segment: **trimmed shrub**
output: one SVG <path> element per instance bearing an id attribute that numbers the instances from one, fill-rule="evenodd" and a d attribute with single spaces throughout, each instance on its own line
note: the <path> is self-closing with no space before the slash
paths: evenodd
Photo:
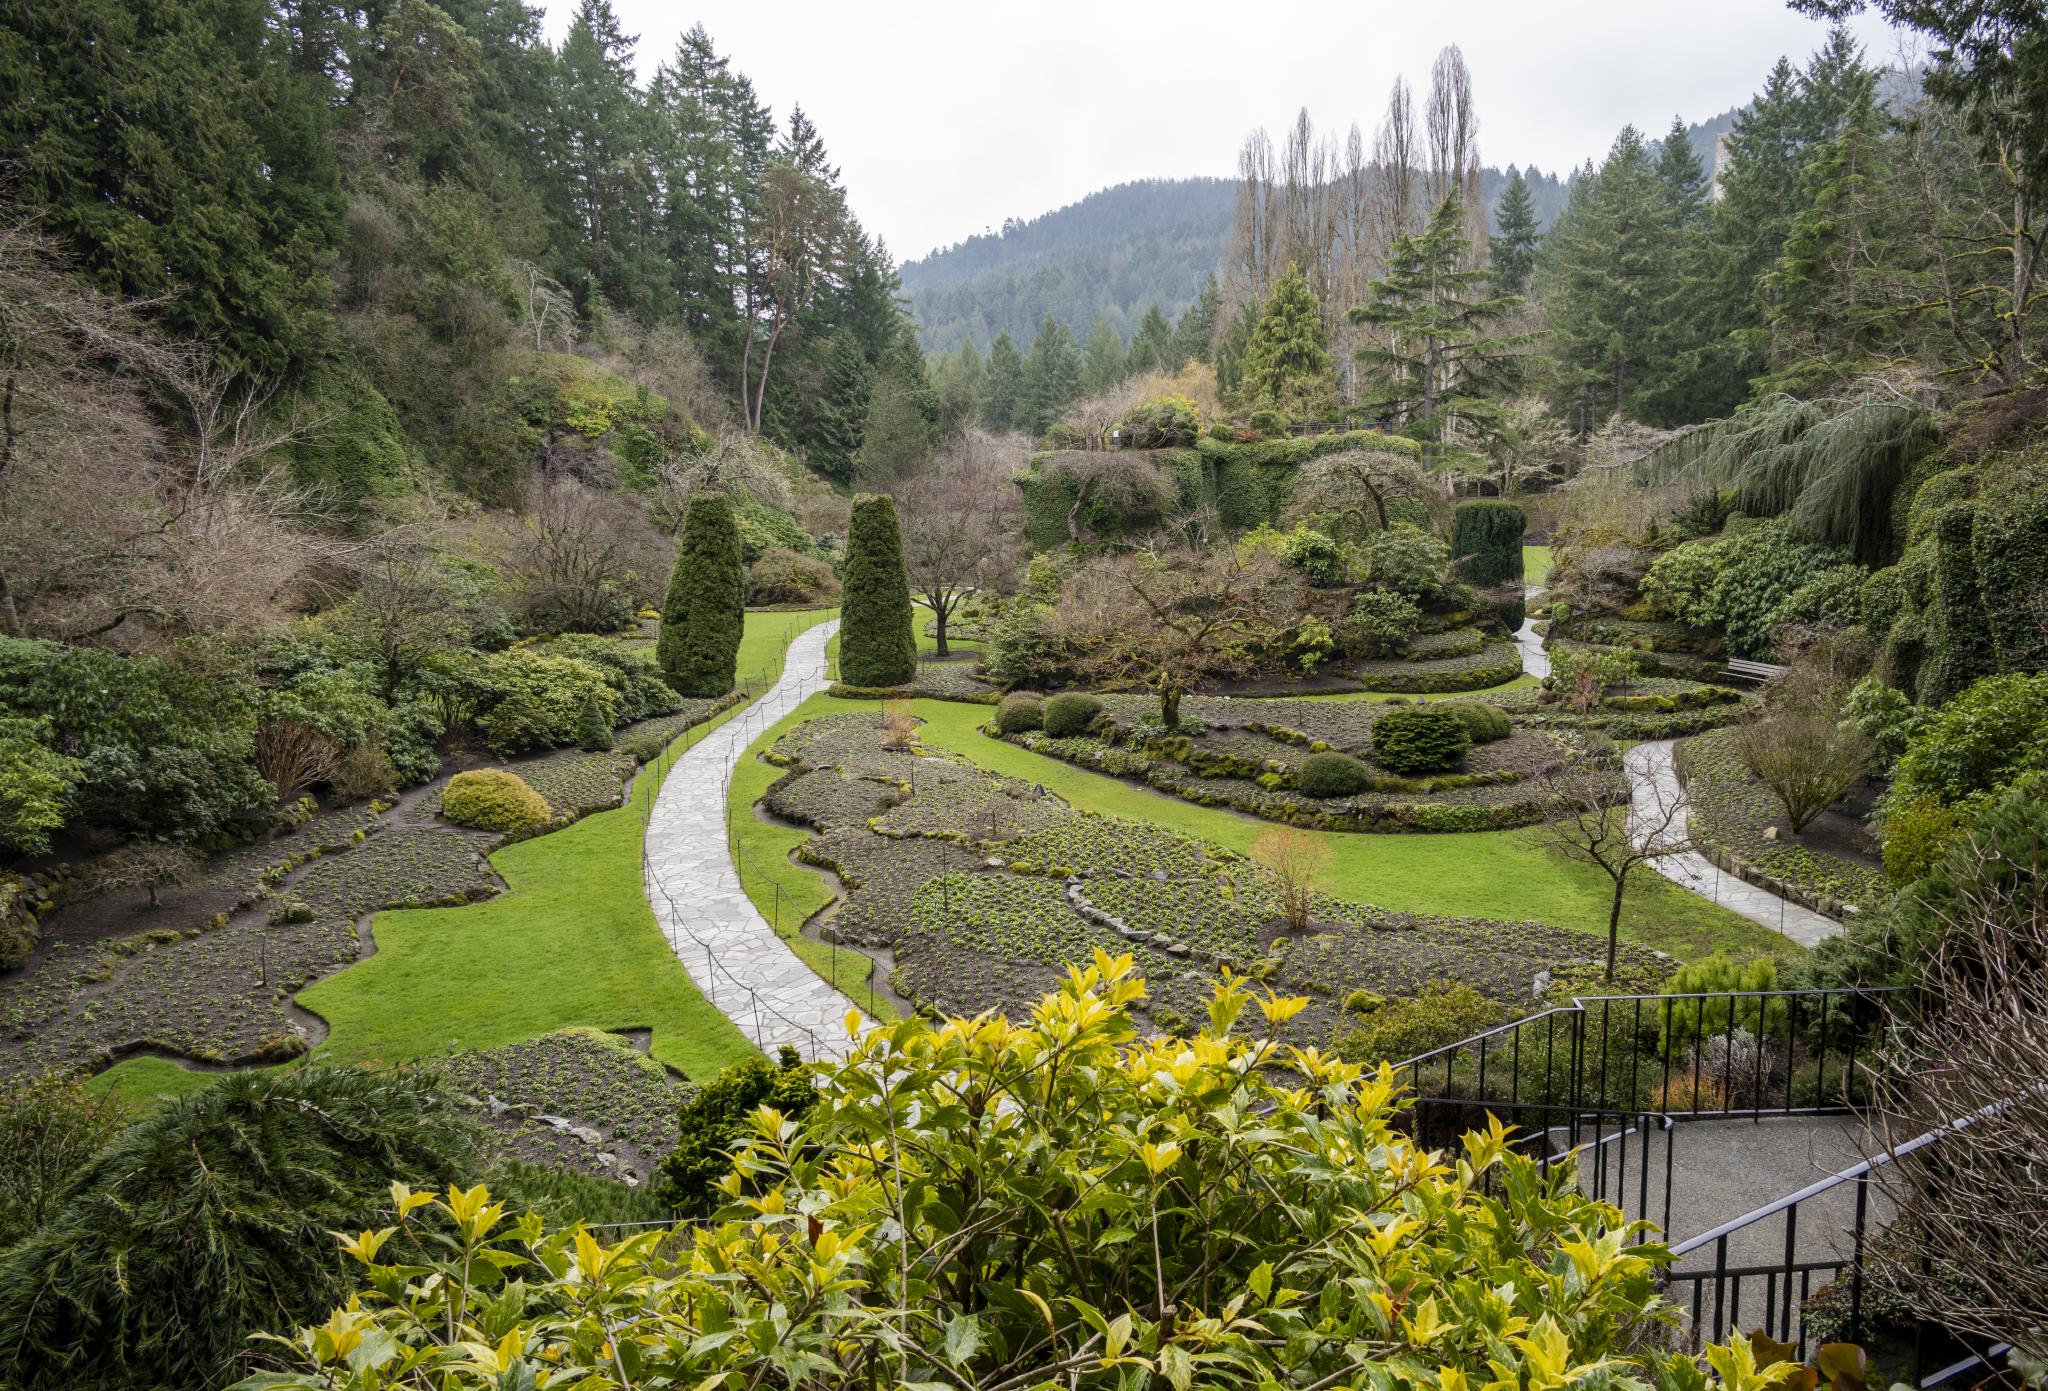
<path id="1" fill-rule="evenodd" d="M 1042 705 L 1042 727 L 1046 733 L 1054 737 L 1069 737 L 1087 734 L 1090 726 L 1103 709 L 1101 701 L 1094 696 L 1083 693 L 1067 693 L 1052 697 Z"/>
<path id="2" fill-rule="evenodd" d="M 500 769 L 481 769 L 455 774 L 441 793 L 441 813 L 449 822 L 491 832 L 510 832 L 530 829 L 547 823 L 552 813 L 544 798 L 516 774 Z"/>
<path id="3" fill-rule="evenodd" d="M 483 709 L 477 722 L 487 748 L 502 757 L 531 750 L 562 747 L 578 742 L 580 717 L 587 701 L 597 701 L 608 721 L 615 721 L 619 700 L 601 669 L 579 659 L 551 655 L 535 648 L 518 648 L 489 656 L 462 673 L 465 693 Z"/>
<path id="4" fill-rule="evenodd" d="M 678 1146 L 660 1165 L 654 1190 L 656 1195 L 681 1213 L 698 1214 L 712 1206 L 718 1184 L 733 1168 L 731 1153 L 742 1146 L 752 1129 L 752 1117 L 763 1105 L 775 1108 L 787 1119 L 798 1119 L 814 1105 L 817 1095 L 811 1068 L 802 1063 L 795 1049 L 784 1045 L 776 1065 L 758 1057 L 731 1065 L 698 1091 L 680 1109 Z"/>
<path id="5" fill-rule="evenodd" d="M 825 561 L 777 546 L 766 551 L 749 568 L 747 578 L 747 602 L 754 605 L 819 604 L 835 602 L 841 593 L 840 584 L 830 565 Z"/>
<path id="6" fill-rule="evenodd" d="M 1664 996 L 1707 996 L 1703 999 L 1673 999 L 1669 1006 L 1659 1006 L 1657 1020 L 1663 1057 L 1676 1058 L 1681 1050 L 1701 1041 L 1726 1035 L 1731 1029 L 1744 1030 L 1756 1038 L 1783 1039 L 1787 1018 L 1784 1000 L 1766 995 L 1780 988 L 1777 961 L 1767 956 L 1739 963 L 1720 953 L 1683 966 L 1665 983 Z"/>
<path id="7" fill-rule="evenodd" d="M 1418 707 L 1394 711 L 1375 720 L 1370 733 L 1373 759 L 1394 772 L 1409 774 L 1444 771 L 1458 767 L 1471 741 L 1461 717 L 1443 707 Z"/>
<path id="8" fill-rule="evenodd" d="M 657 663 L 673 688 L 685 696 L 714 697 L 733 689 L 737 656 L 744 629 L 745 578 L 739 535 L 729 500 L 724 495 L 702 490 L 689 501 L 682 538 L 663 608 L 663 619 L 657 642 Z"/>
<path id="9" fill-rule="evenodd" d="M 1458 702 L 1436 707 L 1438 711 L 1451 714 L 1463 724 L 1471 744 L 1483 743 L 1507 737 L 1512 728 L 1509 716 L 1497 706 L 1475 702 Z"/>
<path id="10" fill-rule="evenodd" d="M 1939 706 L 1952 699 L 1996 666 L 1996 657 L 1972 549 L 1977 510 L 1971 504 L 1958 502 L 1942 510 L 1937 521 L 1932 653 L 1918 673 L 1918 698 L 1922 705 Z"/>
<path id="11" fill-rule="evenodd" d="M 1042 728 L 1044 719 L 1044 705 L 1037 697 L 1020 694 L 1004 696 L 997 709 L 995 722 L 1001 734 L 1012 735 Z"/>
<path id="12" fill-rule="evenodd" d="M 576 731 L 578 747 L 586 751 L 601 752 L 611 749 L 613 742 L 613 727 L 595 693 L 588 693 L 578 709 Z"/>
<path id="13" fill-rule="evenodd" d="M 1349 755 L 1331 751 L 1312 754 L 1304 760 L 1297 775 L 1297 786 L 1304 795 L 1321 798 L 1350 796 L 1362 791 L 1369 785 L 1373 774 L 1364 762 Z"/>
<path id="14" fill-rule="evenodd" d="M 1496 500 L 1477 500 L 1460 503 L 1454 511 L 1450 553 L 1463 581 L 1485 588 L 1523 579 L 1522 545 L 1527 523 L 1526 514 L 1519 504 Z"/>
<path id="15" fill-rule="evenodd" d="M 898 520 L 893 501 L 888 496 L 868 495 L 856 499 L 851 510 L 844 574 L 842 620 L 840 635 L 840 679 L 852 686 L 887 688 L 906 686 L 916 677 L 916 644 Z"/>
<path id="16" fill-rule="evenodd" d="M 1390 1000 L 1379 1008 L 1365 1013 L 1357 1024 L 1339 1029 L 1332 1040 L 1333 1048 L 1344 1060 L 1373 1066 L 1382 1061 L 1397 1062 L 1464 1039 L 1503 1022 L 1509 1015 L 1508 1008 L 1460 982 L 1441 980 L 1427 984 L 1416 997 Z"/>

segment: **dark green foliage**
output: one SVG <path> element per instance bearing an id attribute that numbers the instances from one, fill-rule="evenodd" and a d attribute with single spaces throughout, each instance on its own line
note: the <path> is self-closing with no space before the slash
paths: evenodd
<path id="1" fill-rule="evenodd" d="M 1298 419 L 1311 419 L 1336 402 L 1335 372 L 1319 304 L 1300 270 L 1292 267 L 1276 282 L 1260 312 L 1243 357 L 1241 394 L 1250 408 L 1264 407 L 1284 411 Z"/>
<path id="2" fill-rule="evenodd" d="M 745 573 L 739 536 L 730 502 L 724 495 L 706 490 L 692 497 L 687 510 L 682 538 L 666 599 L 657 646 L 657 662 L 673 688 L 685 696 L 708 697 L 722 695 L 732 688 L 744 622 Z"/>
<path id="3" fill-rule="evenodd" d="M 1044 716 L 1043 703 L 1036 697 L 1019 693 L 1005 696 L 999 704 L 994 718 L 996 726 L 1002 734 L 1009 735 L 1042 728 Z"/>
<path id="4" fill-rule="evenodd" d="M 2048 668 L 2048 474 L 2037 459 L 1991 481 L 1980 497 L 1973 536 L 1973 552 L 1981 597 L 2002 671 L 2038 671 Z"/>
<path id="5" fill-rule="evenodd" d="M 1450 552 L 1460 578 L 1474 586 L 1489 588 L 1523 578 L 1523 540 L 1527 523 L 1525 510 L 1517 504 L 1501 501 L 1479 500 L 1461 502 L 1454 511 Z"/>
<path id="6" fill-rule="evenodd" d="M 1477 744 L 1507 737 L 1512 731 L 1511 721 L 1505 711 L 1496 706 L 1478 702 L 1456 702 L 1435 707 L 1440 712 L 1451 714 L 1463 724 L 1471 743 Z"/>
<path id="7" fill-rule="evenodd" d="M 587 634 L 566 634 L 549 640 L 541 649 L 545 654 L 573 658 L 596 669 L 617 698 L 612 717 L 616 724 L 628 724 L 680 709 L 682 701 L 663 679 L 657 667 L 641 654 L 631 651 L 613 639 Z"/>
<path id="8" fill-rule="evenodd" d="M 679 1112 L 679 1136 L 676 1150 L 661 1163 L 655 1183 L 655 1195 L 681 1213 L 699 1215 L 715 1205 L 716 1186 L 731 1169 L 730 1153 L 750 1134 L 753 1114 L 764 1105 L 778 1110 L 786 1118 L 800 1118 L 817 1099 L 810 1068 L 801 1063 L 794 1049 L 784 1046 L 777 1065 L 756 1057 L 728 1068 L 684 1103 Z"/>
<path id="9" fill-rule="evenodd" d="M 1071 737 L 1087 733 L 1091 724 L 1103 709 L 1102 702 L 1094 696 L 1083 693 L 1064 693 L 1052 697 L 1044 703 L 1042 713 L 1042 726 L 1047 734 L 1056 737 Z"/>
<path id="10" fill-rule="evenodd" d="M 808 402 L 811 418 L 808 428 L 811 463 L 829 477 L 843 482 L 852 478 L 859 457 L 874 385 L 874 372 L 858 340 L 852 334 L 835 334 L 824 383 Z"/>
<path id="11" fill-rule="evenodd" d="M 606 716 L 604 707 L 593 692 L 584 697 L 577 714 L 576 735 L 577 746 L 588 751 L 602 752 L 611 749 L 613 741 L 612 723 Z"/>
<path id="12" fill-rule="evenodd" d="M 1383 766 L 1397 773 L 1415 774 L 1445 771 L 1458 767 L 1471 740 L 1458 714 L 1442 707 L 1400 708 L 1375 720 L 1371 732 L 1372 757 Z"/>
<path id="13" fill-rule="evenodd" d="M 1934 649 L 1920 670 L 1918 696 L 1923 705 L 1940 705 L 1957 696 L 1979 676 L 1995 668 L 1997 653 L 1992 644 L 1972 541 L 1978 513 L 1972 504 L 1958 502 L 1941 511 L 1937 525 L 1935 579 L 1932 606 Z"/>
<path id="14" fill-rule="evenodd" d="M 1011 423 L 1033 434 L 1042 434 L 1072 405 L 1082 392 L 1082 360 L 1072 332 L 1062 323 L 1047 317 L 1042 323 L 1022 364 L 1017 412 Z"/>
<path id="15" fill-rule="evenodd" d="M 1350 796 L 1364 790 L 1372 778 L 1371 769 L 1360 760 L 1349 755 L 1327 751 L 1310 754 L 1302 763 L 1297 775 L 1297 787 L 1304 795 L 1322 798 Z"/>
<path id="16" fill-rule="evenodd" d="M 1024 427 L 1023 388 L 1023 359 L 1007 332 L 1000 332 L 992 342 L 981 386 L 980 416 L 982 424 L 990 430 L 1004 431 Z"/>
<path id="17" fill-rule="evenodd" d="M 1511 169 L 1508 183 L 1492 216 L 1494 232 L 1490 239 L 1490 253 L 1496 286 L 1503 294 L 1520 295 L 1527 291 L 1534 266 L 1539 230 L 1533 202 L 1527 182 L 1519 169 Z"/>
<path id="18" fill-rule="evenodd" d="M 18 1077 L 0 1085 L 0 1152 L 8 1156 L 0 1170 L 0 1253 L 17 1243 L 55 1216 L 88 1164 L 127 1124 L 129 1117 L 123 1104 L 112 1093 L 91 1094 L 74 1075 L 54 1073 L 39 1077 Z"/>
<path id="19" fill-rule="evenodd" d="M 1916 723 L 1894 771 L 1890 798 L 1903 805 L 1925 796 L 1953 804 L 1999 791 L 2019 774 L 2048 764 L 2048 675 L 2003 674 L 1979 680 Z"/>
<path id="20" fill-rule="evenodd" d="M 857 497 L 852 507 L 842 582 L 843 600 L 840 640 L 840 680 L 851 686 L 890 688 L 908 685 L 916 676 L 916 644 L 898 520 L 893 501 L 885 495 Z"/>
<path id="21" fill-rule="evenodd" d="M 1347 1061 L 1376 1065 L 1380 1061 L 1398 1062 L 1464 1039 L 1499 1024 L 1509 1015 L 1506 1007 L 1464 984 L 1446 979 L 1428 984 L 1415 997 L 1385 1001 L 1374 1007 L 1370 997 L 1358 1003 L 1367 1006 L 1356 1023 L 1338 1029 L 1332 1040 L 1333 1049 Z"/>
<path id="22" fill-rule="evenodd" d="M 360 1270 L 337 1249 L 333 1234 L 388 1226 L 392 1180 L 433 1187 L 463 1179 L 472 1141 L 460 1114 L 423 1074 L 313 1066 L 230 1076 L 141 1120 L 85 1167 L 55 1218 L 0 1258 L 0 1361 L 9 1385 L 27 1391 L 221 1385 L 245 1356 L 253 1330 L 314 1319 L 353 1290 Z"/>

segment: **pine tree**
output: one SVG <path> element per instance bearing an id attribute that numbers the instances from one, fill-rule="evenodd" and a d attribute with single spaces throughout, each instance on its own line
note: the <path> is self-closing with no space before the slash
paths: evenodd
<path id="1" fill-rule="evenodd" d="M 561 219 L 553 232 L 554 250 L 589 312 L 596 300 L 636 315 L 649 315 L 665 297 L 663 290 L 670 274 L 642 216 L 655 181 L 648 157 L 652 120 L 635 83 L 634 54 L 637 38 L 624 32 L 609 0 L 579 0 L 558 57 L 553 96 L 548 109 L 549 168 L 557 186 Z"/>
<path id="2" fill-rule="evenodd" d="M 1080 397 L 1082 364 L 1071 330 L 1048 314 L 1044 319 L 1023 364 L 1021 402 L 1018 424 L 1032 434 L 1042 434 Z"/>
<path id="3" fill-rule="evenodd" d="M 1275 284 L 1255 324 L 1244 353 L 1240 393 L 1251 409 L 1276 409 L 1298 420 L 1311 419 L 1337 402 L 1334 369 L 1319 304 L 1298 267 L 1291 265 Z"/>
<path id="4" fill-rule="evenodd" d="M 804 433 L 811 463 L 828 477 L 843 482 L 851 479 L 860 452 L 873 390 L 873 372 L 854 333 L 844 332 L 834 335 L 823 386 L 812 399 Z"/>
<path id="5" fill-rule="evenodd" d="M 885 495 L 864 495 L 853 500 L 844 569 L 840 648 L 840 678 L 846 685 L 890 689 L 907 685 L 916 678 L 916 645 L 912 622 L 913 615 L 897 516 L 893 501 Z"/>
<path id="6" fill-rule="evenodd" d="M 981 423 L 990 430 L 1021 430 L 1024 426 L 1024 359 L 1007 333 L 998 333 L 988 349 L 988 368 L 981 377 Z"/>
<path id="7" fill-rule="evenodd" d="M 1125 345 L 1110 321 L 1106 312 L 1098 312 L 1087 340 L 1082 369 L 1082 390 L 1090 396 L 1105 392 L 1125 379 L 1127 374 Z"/>
<path id="8" fill-rule="evenodd" d="M 1528 183 L 1518 168 L 1511 168 L 1509 180 L 1494 214 L 1495 233 L 1488 241 L 1496 290 L 1504 294 L 1521 295 L 1528 292 L 1539 236 L 1538 221 Z"/>
<path id="9" fill-rule="evenodd" d="M 1182 313 L 1174 328 L 1174 350 L 1179 364 L 1195 361 L 1207 363 L 1211 360 L 1212 342 L 1221 306 L 1221 298 L 1215 277 L 1212 272 L 1206 279 L 1201 295 Z"/>
<path id="10" fill-rule="evenodd" d="M 671 686 L 686 697 L 716 697 L 732 690 L 745 619 L 744 602 L 745 576 L 741 543 L 730 501 L 721 493 L 704 490 L 692 497 L 687 508 L 680 547 L 664 604 L 656 651 L 658 665 Z"/>
<path id="11" fill-rule="evenodd" d="M 1360 403 L 1423 438 L 1442 439 L 1448 417 L 1490 440 L 1500 436 L 1507 427 L 1500 399 L 1522 381 L 1524 336 L 1501 333 L 1500 324 L 1521 301 L 1515 296 L 1494 293 L 1488 269 L 1467 269 L 1469 254 L 1462 201 L 1455 191 L 1435 209 L 1422 233 L 1400 237 L 1390 252 L 1388 273 L 1369 287 L 1369 302 L 1351 309 L 1350 320 L 1373 331 L 1374 341 L 1356 351 L 1369 383 Z"/>
<path id="12" fill-rule="evenodd" d="M 1158 303 L 1154 302 L 1149 306 L 1132 341 L 1129 359 L 1129 374 L 1136 375 L 1151 371 L 1176 372 L 1186 359 L 1178 357 L 1173 339 L 1173 332 Z"/>
<path id="13" fill-rule="evenodd" d="M 1661 145 L 1658 162 L 1658 174 L 1677 226 L 1688 228 L 1702 221 L 1708 205 L 1708 179 L 1682 119 L 1675 117 Z"/>

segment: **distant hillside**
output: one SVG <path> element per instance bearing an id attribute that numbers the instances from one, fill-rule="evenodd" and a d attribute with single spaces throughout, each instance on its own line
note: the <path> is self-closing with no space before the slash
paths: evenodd
<path id="1" fill-rule="evenodd" d="M 1084 338 L 1100 310 L 1127 340 L 1154 300 L 1172 319 L 1194 300 L 1208 274 L 1220 266 L 1229 240 L 1236 184 L 1229 178 L 1136 181 L 1100 191 L 1075 203 L 1032 219 L 1007 221 L 1000 231 L 978 235 L 901 267 L 902 281 L 927 352 L 948 352 L 969 338 L 984 350 L 1000 330 L 1026 346 L 1047 312 Z M 1556 176 L 1527 171 L 1540 220 L 1546 228 L 1563 206 L 1569 186 Z M 1491 208 L 1508 179 L 1505 171 L 1485 169 L 1484 190 Z"/>

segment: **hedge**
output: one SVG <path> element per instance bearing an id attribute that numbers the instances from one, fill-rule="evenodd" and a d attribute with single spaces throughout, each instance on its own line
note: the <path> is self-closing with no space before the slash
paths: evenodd
<path id="1" fill-rule="evenodd" d="M 1054 737 L 1065 737 L 1084 734 L 1103 708 L 1102 702 L 1094 696 L 1082 693 L 1068 693 L 1055 696 L 1044 703 L 1042 711 L 1042 726 L 1046 733 Z"/>
<path id="2" fill-rule="evenodd" d="M 1303 761 L 1296 779 L 1297 786 L 1304 795 L 1322 798 L 1343 797 L 1353 795 L 1365 789 L 1371 780 L 1371 771 L 1362 761 L 1345 754 L 1334 752 L 1317 752 Z"/>
<path id="3" fill-rule="evenodd" d="M 1513 642 L 1502 640 L 1490 643 L 1476 656 L 1424 661 L 1369 660 L 1356 663 L 1352 673 L 1363 689 L 1388 692 L 1430 694 L 1480 690 L 1506 683 L 1522 674 L 1521 652 Z"/>
<path id="4" fill-rule="evenodd" d="M 1398 773 L 1423 773 L 1449 770 L 1459 765 L 1471 741 L 1462 718 L 1442 706 L 1397 709 L 1377 719 L 1371 727 L 1371 748 L 1374 761 Z"/>
<path id="5" fill-rule="evenodd" d="M 1460 503 L 1454 510 L 1452 532 L 1452 559 L 1461 579 L 1482 589 L 1523 579 L 1522 545 L 1527 523 L 1526 513 L 1518 504 L 1498 500 L 1476 500 Z"/>

